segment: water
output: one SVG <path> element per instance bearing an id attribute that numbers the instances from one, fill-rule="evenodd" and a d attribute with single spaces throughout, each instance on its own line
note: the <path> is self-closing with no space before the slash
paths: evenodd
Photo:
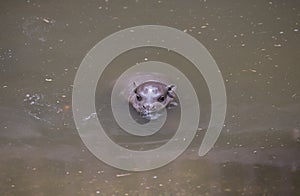
<path id="1" fill-rule="evenodd" d="M 0 195 L 299 195 L 300 167 L 300 102 L 299 55 L 300 5 L 298 1 L 187 1 L 132 1 L 128 2 L 106 1 L 29 1 L 1 1 L 0 91 L 0 158 Z M 228 109 L 223 130 L 214 148 L 205 157 L 198 157 L 197 152 L 206 130 L 209 119 L 209 97 L 204 80 L 191 67 L 189 62 L 173 52 L 154 48 L 141 48 L 123 54 L 112 62 L 111 69 L 106 71 L 108 78 L 97 94 L 101 99 L 96 103 L 98 110 L 106 111 L 111 106 L 102 100 L 109 100 L 108 94 L 112 80 L 128 66 L 147 60 L 160 60 L 176 66 L 183 66 L 188 77 L 197 84 L 196 89 L 201 101 L 201 119 L 196 137 L 187 150 L 176 160 L 161 168 L 145 172 L 131 172 L 119 170 L 106 165 L 89 152 L 78 135 L 72 116 L 71 99 L 73 82 L 77 69 L 86 53 L 98 42 L 105 37 L 124 28 L 147 24 L 153 24 L 170 26 L 182 30 L 198 39 L 210 52 L 216 61 L 224 78 L 228 97 Z M 155 136 L 149 141 L 140 140 L 123 135 L 119 128 L 111 119 L 100 114 L 91 114 L 90 118 L 99 117 L 112 132 L 110 136 L 121 145 L 142 150 L 162 145 L 173 133 L 172 131 Z"/>

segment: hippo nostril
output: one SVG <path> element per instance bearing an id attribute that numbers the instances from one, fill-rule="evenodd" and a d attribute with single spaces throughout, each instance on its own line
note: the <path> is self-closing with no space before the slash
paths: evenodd
<path id="1" fill-rule="evenodd" d="M 146 106 L 143 105 L 143 108 L 146 109 Z"/>

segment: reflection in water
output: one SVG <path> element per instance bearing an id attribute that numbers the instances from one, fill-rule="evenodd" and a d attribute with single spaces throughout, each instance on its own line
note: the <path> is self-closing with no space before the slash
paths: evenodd
<path id="1" fill-rule="evenodd" d="M 55 102 L 53 103 L 46 95 L 42 94 L 35 93 L 33 94 L 26 94 L 24 99 L 23 100 L 24 107 L 24 111 L 30 116 L 34 118 L 39 121 L 44 122 L 50 126 L 58 126 L 60 125 L 56 123 L 61 123 L 65 124 L 68 122 L 66 122 L 71 116 L 70 111 L 71 107 L 69 104 L 65 103 L 64 99 L 66 98 L 66 95 L 62 94 L 63 95 L 56 94 L 54 98 Z"/>
<path id="2" fill-rule="evenodd" d="M 10 1 L 0 1 L 2 9 L 0 59 L 0 163 L 0 195 L 7 195 L 299 195 L 300 161 L 299 131 L 300 127 L 299 51 L 299 11 L 300 5 L 298 1 L 233 1 L 229 2 L 217 1 L 148 1 L 140 0 L 127 2 L 109 1 L 74 1 L 70 2 L 29 0 L 24 2 Z M 93 156 L 83 144 L 79 137 L 72 119 L 71 97 L 72 85 L 76 71 L 81 61 L 89 49 L 106 36 L 123 28 L 147 24 L 165 25 L 177 28 L 195 37 L 207 47 L 219 66 L 226 83 L 228 99 L 228 111 L 224 129 L 214 148 L 205 157 L 198 157 L 197 153 L 205 132 L 210 113 L 208 92 L 202 77 L 192 69 L 191 63 L 179 55 L 160 49 L 151 48 L 137 49 L 115 59 L 110 66 L 115 68 L 107 71 L 107 77 L 102 82 L 103 92 L 96 95 L 97 114 L 91 114 L 82 121 L 87 123 L 89 118 L 99 117 L 105 124 L 115 142 L 125 147 L 143 150 L 161 145 L 169 139 L 173 132 L 164 132 L 152 138 L 129 138 L 104 112 L 110 107 L 109 103 L 103 104 L 104 100 L 109 99 L 110 76 L 123 71 L 127 67 L 146 60 L 154 60 L 166 62 L 180 68 L 194 84 L 201 103 L 201 119 L 196 137 L 186 152 L 173 162 L 156 170 L 144 172 L 133 172 L 123 171 L 110 167 Z"/>
<path id="3" fill-rule="evenodd" d="M 50 28 L 54 25 L 55 21 L 56 20 L 39 17 L 29 16 L 31 17 L 26 18 L 22 18 L 24 19 L 24 23 L 22 25 L 22 33 L 32 39 L 36 39 L 42 42 L 48 41 L 47 40 L 47 34 L 50 30 Z"/>

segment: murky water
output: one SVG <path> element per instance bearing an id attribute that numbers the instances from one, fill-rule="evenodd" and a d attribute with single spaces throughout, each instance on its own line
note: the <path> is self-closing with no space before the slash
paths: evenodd
<path id="1" fill-rule="evenodd" d="M 300 3 L 296 1 L 163 1 L 60 1 L 1 1 L 0 87 L 1 91 L 0 102 L 0 191 L 1 195 L 299 195 L 300 168 L 300 47 Z M 127 137 L 107 114 L 110 106 L 108 102 L 112 81 L 127 67 L 146 60 L 162 61 L 182 68 L 192 82 L 197 83 L 195 87 L 201 103 L 201 118 L 197 135 L 188 149 L 176 160 L 161 168 L 145 172 L 129 172 L 116 169 L 101 162 L 85 147 L 78 134 L 72 117 L 71 98 L 73 81 L 78 67 L 86 53 L 98 42 L 105 37 L 119 30 L 129 27 L 147 24 L 165 25 L 182 30 L 198 39 L 209 50 L 219 66 L 225 81 L 228 99 L 228 109 L 224 128 L 214 148 L 205 157 L 198 157 L 197 152 L 206 130 L 210 113 L 210 102 L 207 87 L 202 77 L 192 69 L 190 62 L 173 52 L 155 48 L 140 48 L 121 55 L 111 63 L 111 69 L 106 70 L 108 78 L 102 77 L 103 85 L 96 94 L 96 103 L 99 114 L 91 114 L 91 118 L 99 117 L 109 130 L 108 135 L 121 145 L 141 150 L 157 147 L 167 141 L 174 134 L 172 127 L 148 140 Z M 176 125 L 175 121 L 170 125 Z"/>

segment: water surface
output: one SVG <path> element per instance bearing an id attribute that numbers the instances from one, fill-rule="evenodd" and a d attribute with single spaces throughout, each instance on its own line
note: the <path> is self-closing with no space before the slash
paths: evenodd
<path id="1" fill-rule="evenodd" d="M 299 195 L 300 169 L 300 66 L 300 37 L 300 3 L 296 1 L 181 1 L 78 1 L 42 1 L 36 0 L 18 1 L 1 1 L 0 90 L 0 156 L 0 195 Z M 216 61 L 224 78 L 228 97 L 228 109 L 224 128 L 214 148 L 205 157 L 198 157 L 197 153 L 207 127 L 210 111 L 209 95 L 203 78 L 191 68 L 190 62 L 173 52 L 155 48 L 141 48 L 123 54 L 112 62 L 111 70 L 107 70 L 107 76 L 122 72 L 126 67 L 147 60 L 157 60 L 181 67 L 194 84 L 201 103 L 201 119 L 196 137 L 186 152 L 173 162 L 161 168 L 145 172 L 131 172 L 119 170 L 105 164 L 99 160 L 85 147 L 78 134 L 72 117 L 71 98 L 73 81 L 79 65 L 86 54 L 97 42 L 109 35 L 124 28 L 149 24 L 164 25 L 179 29 L 195 37 L 208 49 Z M 172 132 L 165 132 L 148 141 L 123 136 L 119 127 L 108 117 L 100 113 L 91 117 L 99 117 L 111 131 L 111 137 L 121 145 L 139 149 L 150 148 L 160 145 L 168 139 Z M 97 93 L 96 105 L 100 111 L 111 107 L 104 100 L 108 99 L 112 81 L 103 79 L 103 87 Z"/>

